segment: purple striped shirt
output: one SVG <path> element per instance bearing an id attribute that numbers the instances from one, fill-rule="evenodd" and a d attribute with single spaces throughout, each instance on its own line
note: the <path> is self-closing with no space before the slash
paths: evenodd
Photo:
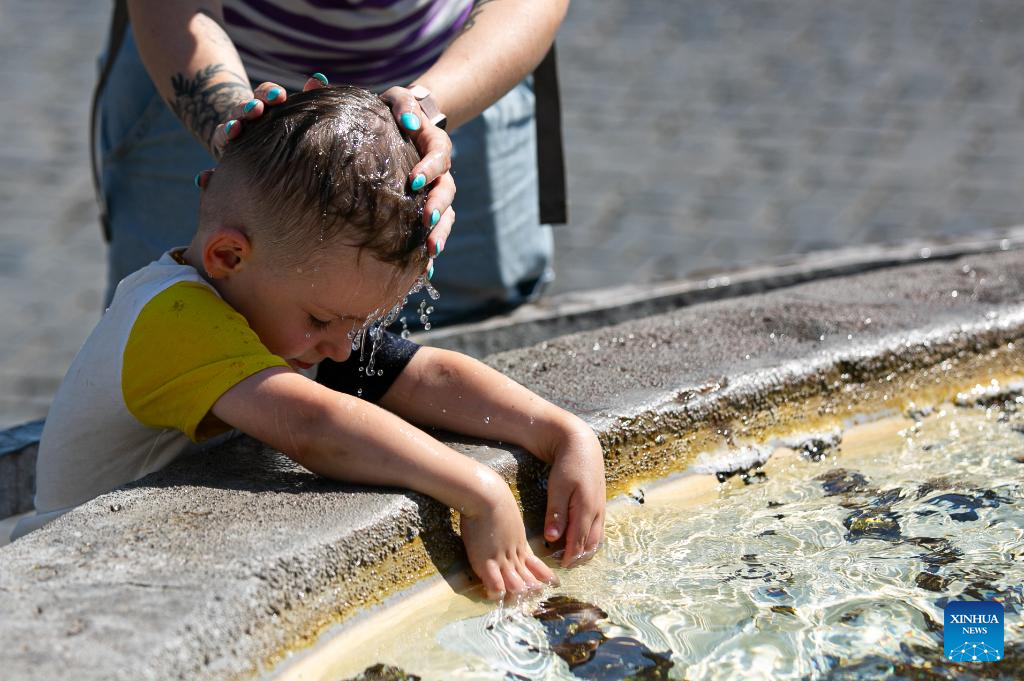
<path id="1" fill-rule="evenodd" d="M 335 84 L 354 84 L 379 92 L 393 85 L 406 84 L 426 70 L 460 31 L 472 8 L 473 0 L 224 0 L 224 14 L 227 30 L 240 54 L 250 79 L 256 82 L 274 81 L 290 89 L 299 89 L 311 73 L 321 71 Z"/>

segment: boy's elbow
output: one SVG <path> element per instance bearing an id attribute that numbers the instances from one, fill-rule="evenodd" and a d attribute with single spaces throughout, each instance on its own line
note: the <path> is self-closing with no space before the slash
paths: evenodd
<path id="1" fill-rule="evenodd" d="M 328 433 L 333 420 L 330 408 L 326 405 L 313 403 L 291 411 L 274 424 L 275 436 L 272 444 L 288 457 L 307 468 L 316 472 L 316 462 L 323 458 L 327 443 L 337 438 L 329 438 Z"/>

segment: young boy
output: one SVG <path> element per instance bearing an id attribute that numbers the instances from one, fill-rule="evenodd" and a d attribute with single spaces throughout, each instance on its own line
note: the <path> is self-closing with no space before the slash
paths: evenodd
<path id="1" fill-rule="evenodd" d="M 410 423 L 518 444 L 551 465 L 544 537 L 567 539 L 563 566 L 596 547 L 602 538 L 605 496 L 602 451 L 588 425 L 477 361 L 457 353 L 415 345 L 391 334 L 381 334 L 372 375 L 352 352 L 354 337 L 398 304 L 432 266 L 425 249 L 426 229 L 422 227 L 422 192 L 411 192 L 406 179 L 418 157 L 379 97 L 354 88 L 326 88 L 300 94 L 275 107 L 232 143 L 203 191 L 198 232 L 189 246 L 177 249 L 120 282 L 111 305 L 72 364 L 50 410 L 41 441 L 37 467 L 36 515 L 22 520 L 15 537 L 104 492 L 155 471 L 214 436 L 236 428 L 280 450 L 313 472 L 341 480 L 409 488 L 430 495 L 461 513 L 461 532 L 471 566 L 492 598 L 529 589 L 554 578 L 550 569 L 529 549 L 517 503 L 504 481 L 492 469 L 452 450 Z M 306 376 L 326 357 L 341 363 L 333 382 L 343 389 L 379 399 L 380 406 L 315 382 Z"/>

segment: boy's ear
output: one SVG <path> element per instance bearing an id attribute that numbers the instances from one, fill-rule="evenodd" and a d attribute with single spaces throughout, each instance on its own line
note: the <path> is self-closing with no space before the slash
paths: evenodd
<path id="1" fill-rule="evenodd" d="M 206 240 L 202 254 L 204 267 L 209 277 L 213 279 L 226 278 L 241 271 L 251 256 L 252 250 L 251 243 L 247 235 L 237 228 L 222 227 L 215 230 Z"/>

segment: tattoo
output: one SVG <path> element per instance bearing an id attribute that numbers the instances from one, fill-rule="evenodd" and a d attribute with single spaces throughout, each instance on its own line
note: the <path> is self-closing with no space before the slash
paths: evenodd
<path id="1" fill-rule="evenodd" d="M 496 0 L 474 0 L 474 5 L 460 31 L 460 35 L 474 27 L 478 16 L 482 13 L 484 6 Z"/>
<path id="2" fill-rule="evenodd" d="M 169 104 L 176 115 L 197 138 L 209 148 L 216 128 L 235 104 L 252 96 L 250 85 L 240 76 L 227 71 L 223 64 L 210 64 L 200 70 L 191 78 L 180 72 L 171 78 L 174 95 L 174 99 Z M 236 80 L 210 84 L 212 80 L 217 74 L 228 74 Z"/>

